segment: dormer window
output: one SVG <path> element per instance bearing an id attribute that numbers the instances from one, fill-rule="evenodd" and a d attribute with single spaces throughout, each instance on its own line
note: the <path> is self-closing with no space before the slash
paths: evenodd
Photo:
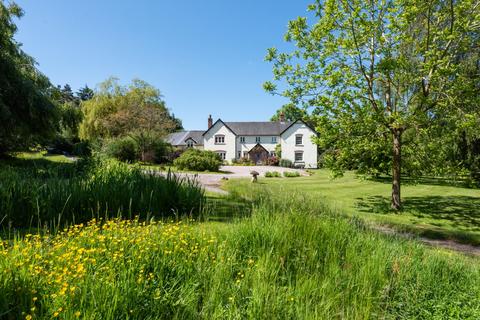
<path id="1" fill-rule="evenodd" d="M 298 145 L 303 145 L 303 135 L 301 134 L 297 134 L 295 137 L 295 144 Z"/>
<path id="2" fill-rule="evenodd" d="M 191 140 L 189 140 L 186 142 L 187 148 L 192 148 L 194 146 L 194 142 Z"/>
<path id="3" fill-rule="evenodd" d="M 215 144 L 225 144 L 225 136 L 223 135 L 215 135 Z"/>

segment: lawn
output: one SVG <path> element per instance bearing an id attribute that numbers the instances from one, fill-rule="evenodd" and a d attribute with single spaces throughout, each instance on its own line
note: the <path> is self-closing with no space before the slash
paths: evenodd
<path id="1" fill-rule="evenodd" d="M 398 214 L 391 211 L 389 204 L 391 189 L 390 180 L 381 181 L 363 180 L 356 177 L 354 173 L 348 171 L 344 177 L 332 180 L 327 170 L 315 170 L 313 176 L 288 179 L 282 178 L 263 178 L 256 188 L 268 188 L 276 194 L 287 195 L 293 192 L 302 193 L 307 193 L 312 196 L 319 197 L 333 209 L 342 213 L 361 217 L 371 222 L 392 226 L 399 230 L 413 232 L 426 237 L 453 239 L 465 243 L 480 244 L 480 190 L 461 187 L 439 179 L 419 180 L 421 182 L 405 181 L 402 187 L 403 210 Z M 246 180 L 231 180 L 226 183 L 226 188 L 237 190 L 241 193 L 253 186 Z"/>

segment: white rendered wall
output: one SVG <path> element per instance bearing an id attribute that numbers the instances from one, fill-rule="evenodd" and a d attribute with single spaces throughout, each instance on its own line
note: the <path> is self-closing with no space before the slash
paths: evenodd
<path id="1" fill-rule="evenodd" d="M 299 121 L 294 124 L 286 131 L 282 134 L 281 139 L 281 154 L 282 158 L 290 160 L 295 163 L 295 151 L 303 151 L 303 161 L 305 164 L 305 168 L 317 168 L 317 162 L 318 158 L 317 149 L 317 145 L 313 143 L 312 138 L 315 137 L 315 132 L 308 127 L 307 127 L 303 122 Z M 303 134 L 303 145 L 298 146 L 294 143 L 296 143 L 296 134 Z"/>
<path id="2" fill-rule="evenodd" d="M 260 142 L 256 142 L 256 136 L 241 136 L 237 136 L 237 153 L 236 157 L 239 158 L 238 155 L 238 151 L 240 151 L 241 152 L 240 157 L 243 157 L 243 153 L 246 152 L 250 151 L 256 144 L 260 143 L 266 150 L 270 152 L 274 152 L 277 144 L 280 144 L 280 137 L 276 137 L 276 142 L 272 142 L 272 136 L 260 136 Z M 245 142 L 240 142 L 241 138 L 241 137 L 245 137 Z"/>
<path id="3" fill-rule="evenodd" d="M 236 136 L 221 122 L 217 122 L 209 131 L 205 133 L 204 138 L 204 150 L 217 151 L 222 151 L 226 152 L 225 160 L 229 162 L 236 157 Z M 225 144 L 215 144 L 215 135 L 225 135 Z"/>

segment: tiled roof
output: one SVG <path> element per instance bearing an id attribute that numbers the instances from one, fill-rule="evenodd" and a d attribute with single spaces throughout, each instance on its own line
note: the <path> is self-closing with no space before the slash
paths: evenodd
<path id="1" fill-rule="evenodd" d="M 203 145 L 203 137 L 202 135 L 204 131 L 198 130 L 193 130 L 189 131 L 182 131 L 173 133 L 167 136 L 166 141 L 172 145 L 177 146 L 186 145 L 186 140 L 190 138 L 194 140 L 195 141 L 197 145 Z"/>
<path id="2" fill-rule="evenodd" d="M 243 136 L 278 136 L 293 123 L 291 122 L 286 122 L 270 121 L 268 122 L 225 122 L 225 125 L 229 127 L 236 135 Z"/>

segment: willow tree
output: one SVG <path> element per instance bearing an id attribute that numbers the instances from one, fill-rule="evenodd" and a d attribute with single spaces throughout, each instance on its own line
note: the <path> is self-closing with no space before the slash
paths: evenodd
<path id="1" fill-rule="evenodd" d="M 58 117 L 58 111 L 50 98 L 51 84 L 47 77 L 37 70 L 35 61 L 21 49 L 21 45 L 14 38 L 17 28 L 15 20 L 23 16 L 23 10 L 13 2 L 0 0 L 0 154 L 14 150 L 23 150 L 29 147 L 45 142 L 54 135 L 57 129 Z"/>
<path id="2" fill-rule="evenodd" d="M 421 132 L 440 119 L 438 115 L 454 113 L 453 97 L 458 94 L 451 89 L 460 64 L 457 57 L 471 45 L 471 34 L 478 31 L 480 18 L 479 11 L 479 0 L 424 0 L 318 0 L 308 7 L 311 17 L 300 17 L 290 22 L 284 39 L 294 45 L 292 51 L 279 53 L 275 48 L 269 49 L 266 59 L 274 64 L 274 79 L 265 83 L 264 87 L 267 91 L 288 97 L 293 104 L 315 108 L 317 127 L 320 134 L 317 143 L 323 147 L 332 146 L 328 159 L 331 166 L 345 170 L 340 164 L 350 157 L 370 155 L 369 159 L 381 157 L 384 144 L 390 145 L 391 153 L 388 157 L 392 175 L 392 188 L 391 207 L 396 210 L 401 208 L 402 139 L 405 132 Z"/>

